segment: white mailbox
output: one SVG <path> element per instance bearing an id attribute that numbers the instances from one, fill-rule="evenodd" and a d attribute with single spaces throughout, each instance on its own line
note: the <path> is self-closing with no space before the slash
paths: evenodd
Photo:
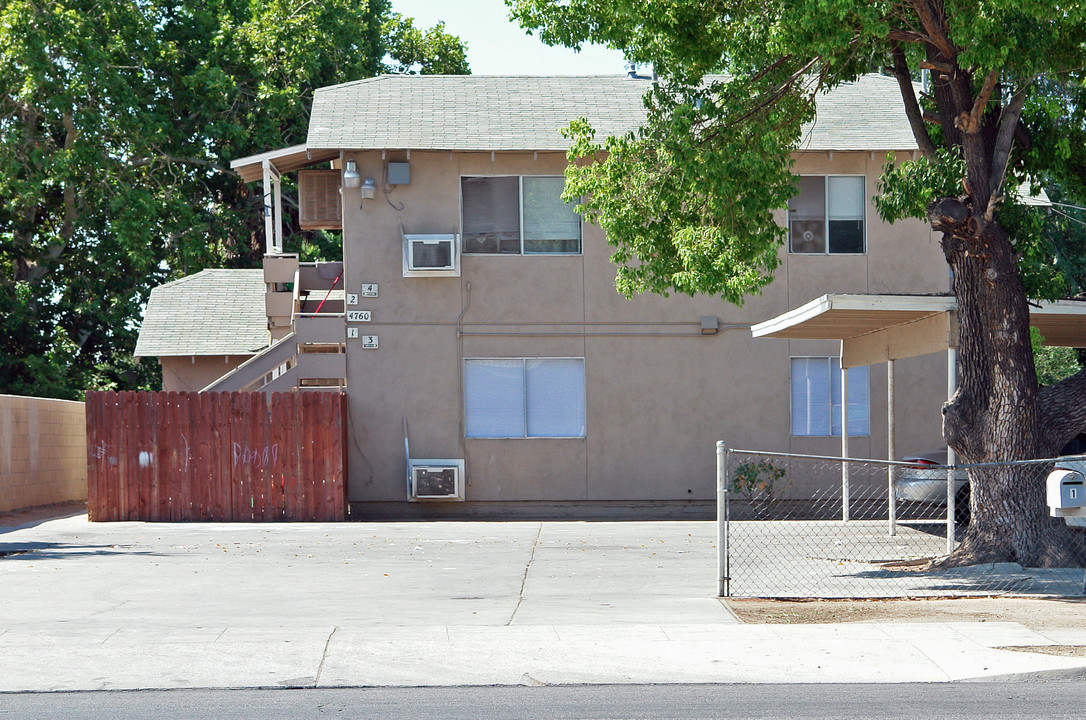
<path id="1" fill-rule="evenodd" d="M 1063 468 L 1056 468 L 1048 475 L 1046 488 L 1047 502 L 1050 508 L 1050 515 L 1054 517 L 1067 517 L 1086 516 L 1086 477 L 1079 471 Z"/>

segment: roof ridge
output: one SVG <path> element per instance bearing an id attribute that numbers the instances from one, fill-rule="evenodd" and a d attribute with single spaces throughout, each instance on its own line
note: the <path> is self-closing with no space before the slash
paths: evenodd
<path id="1" fill-rule="evenodd" d="M 197 272 L 173 280 L 165 282 L 153 288 L 152 287 L 152 292 L 160 288 L 176 286 L 192 280 L 211 268 L 205 268 Z"/>
<path id="2" fill-rule="evenodd" d="M 375 76 L 369 77 L 321 87 L 314 90 L 314 94 L 329 90 L 337 89 L 357 85 L 363 84 L 389 77 L 393 77 L 396 75 L 386 74 L 382 74 Z"/>
<path id="3" fill-rule="evenodd" d="M 204 268 L 194 273 L 190 274 L 174 280 L 168 281 L 159 285 L 152 289 L 152 291 L 162 287 L 175 286 L 192 281 L 206 273 L 207 274 L 222 272 L 242 272 L 251 273 L 262 272 L 261 268 Z"/>

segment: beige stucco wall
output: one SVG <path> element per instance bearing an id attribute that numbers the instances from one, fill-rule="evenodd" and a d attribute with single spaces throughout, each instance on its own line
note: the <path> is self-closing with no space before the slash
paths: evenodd
<path id="1" fill-rule="evenodd" d="M 462 256 L 462 277 L 402 278 L 400 222 L 407 233 L 460 233 L 460 175 L 562 175 L 566 161 L 562 154 L 416 153 L 410 154 L 411 184 L 394 188 L 387 199 L 403 209 L 396 211 L 382 195 L 362 202 L 357 190 L 345 190 L 344 218 L 345 291 L 351 294 L 364 283 L 379 283 L 379 298 L 362 298 L 357 308 L 372 310 L 372 322 L 360 324 L 360 333 L 379 336 L 379 350 L 363 350 L 357 340 L 348 340 L 348 378 L 354 438 L 350 456 L 350 496 L 353 501 L 405 501 L 402 419 L 407 418 L 413 458 L 466 458 L 468 501 L 710 501 L 715 498 L 715 442 L 724 439 L 731 447 L 838 455 L 841 439 L 793 437 L 790 433 L 790 356 L 839 354 L 838 342 L 752 339 L 748 327 L 830 292 L 936 293 L 948 290 L 947 268 L 927 227 L 920 222 L 881 223 L 870 200 L 867 209 L 867 253 L 859 256 L 800 256 L 781 250 L 782 266 L 766 291 L 739 308 L 709 297 L 643 296 L 628 300 L 616 293 L 610 251 L 598 226 L 584 225 L 583 256 Z M 576 439 L 464 439 L 462 423 L 462 370 L 464 357 L 584 357 L 586 371 L 587 437 Z M 946 394 L 945 357 L 931 356 L 897 363 L 898 453 L 929 450 L 940 445 L 940 405 Z M 885 156 L 859 153 L 810 153 L 797 156 L 796 173 L 865 175 L 869 198 Z M 871 367 L 871 436 L 851 439 L 851 455 L 886 457 L 886 366 Z M 353 153 L 363 177 L 382 178 L 381 153 Z M 699 321 L 702 315 L 717 315 L 723 329 L 715 336 L 700 336 Z M 404 160 L 406 155 L 390 153 L 386 160 Z"/>
<path id="2" fill-rule="evenodd" d="M 164 357 L 160 358 L 162 373 L 162 391 L 175 391 L 180 392 L 199 391 L 211 383 L 234 369 L 247 360 L 249 356 L 196 356 Z"/>
<path id="3" fill-rule="evenodd" d="M 87 470 L 86 425 L 84 403 L 71 401 L 0 395 L 0 512 L 46 504 L 85 500 L 87 496 Z"/>

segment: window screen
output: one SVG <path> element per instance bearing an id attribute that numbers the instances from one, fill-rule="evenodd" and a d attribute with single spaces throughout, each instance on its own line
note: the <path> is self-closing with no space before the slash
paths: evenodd
<path id="1" fill-rule="evenodd" d="M 825 236 L 825 178 L 818 176 L 802 176 L 799 180 L 799 193 L 789 201 L 790 251 L 794 253 L 824 253 L 826 249 Z"/>
<path id="2" fill-rule="evenodd" d="M 862 253 L 864 249 L 864 177 L 827 177 L 828 235 L 830 253 Z"/>
<path id="3" fill-rule="evenodd" d="M 463 226 L 462 248 L 464 253 L 520 253 L 520 222 L 519 177 L 463 177 L 462 182 Z"/>
<path id="4" fill-rule="evenodd" d="M 580 358 L 518 358 L 514 359 L 465 359 L 465 435 L 470 438 L 585 437 L 585 387 L 584 360 Z"/>
<path id="5" fill-rule="evenodd" d="M 572 204 L 565 203 L 561 198 L 564 187 L 564 177 L 523 177 L 524 253 L 580 253 L 580 220 Z"/>

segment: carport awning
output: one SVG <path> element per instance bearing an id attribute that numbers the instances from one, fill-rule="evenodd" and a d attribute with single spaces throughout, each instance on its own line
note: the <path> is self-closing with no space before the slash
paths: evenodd
<path id="1" fill-rule="evenodd" d="M 834 339 L 842 341 L 842 366 L 852 367 L 938 352 L 957 346 L 956 300 L 951 296 L 865 295 L 858 294 L 827 294 L 802 306 L 752 327 L 752 336 L 794 339 Z M 1061 300 L 1057 302 L 1044 302 L 1030 310 L 1030 323 L 1042 333 L 1046 345 L 1086 347 L 1086 301 Z"/>

